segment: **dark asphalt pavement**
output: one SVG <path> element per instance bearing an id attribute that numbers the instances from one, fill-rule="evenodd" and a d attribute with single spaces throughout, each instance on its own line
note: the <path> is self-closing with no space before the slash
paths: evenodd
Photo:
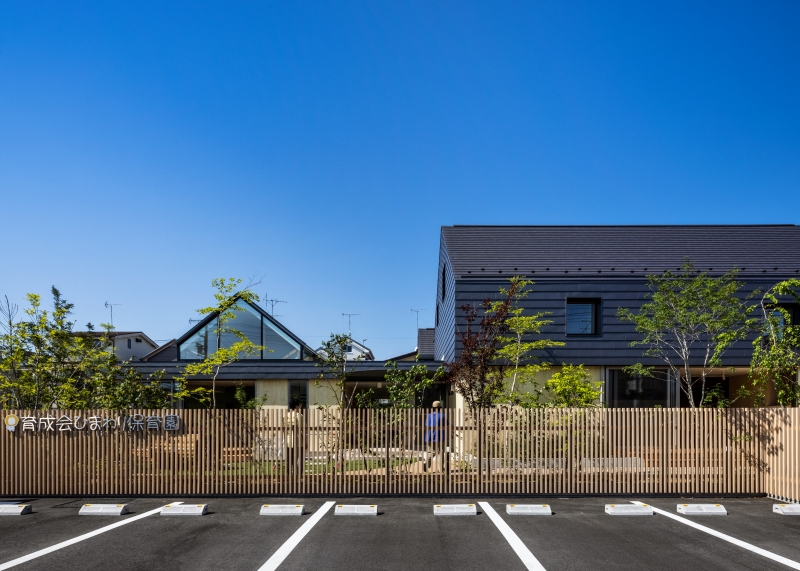
<path id="1" fill-rule="evenodd" d="M 491 499 L 490 503 L 547 571 L 595 569 L 599 570 L 656 569 L 668 571 L 705 570 L 775 570 L 787 567 L 661 515 L 641 517 L 610 517 L 602 511 L 605 503 L 626 503 L 629 499 L 589 498 L 516 500 Z M 338 571 L 358 569 L 391 570 L 409 569 L 518 571 L 526 568 L 488 515 L 449 517 L 433 516 L 433 503 L 476 503 L 479 499 L 381 498 L 360 499 L 350 498 L 339 503 L 378 503 L 378 517 L 334 517 L 332 508 L 300 542 L 280 566 L 280 570 L 328 569 Z M 310 513 L 302 517 L 267 517 L 258 515 L 261 503 L 304 503 L 311 514 L 324 504 L 324 499 L 214 499 L 207 500 L 211 513 L 201 517 L 146 517 L 22 564 L 13 569 L 72 570 L 113 569 L 117 571 L 148 570 L 258 570 L 309 517 Z M 52 508 L 66 499 L 35 500 L 32 515 L 0 517 L 0 568 L 6 562 L 164 505 L 167 500 L 137 499 L 128 504 L 133 513 L 125 516 L 78 516 L 78 509 Z M 796 561 L 800 561 L 800 517 L 772 514 L 773 499 L 696 500 L 691 503 L 724 503 L 730 515 L 686 518 Z M 505 503 L 551 503 L 554 516 L 506 516 Z M 690 500 L 639 498 L 675 515 L 676 505 Z M 200 503 L 196 498 L 185 502 Z"/>

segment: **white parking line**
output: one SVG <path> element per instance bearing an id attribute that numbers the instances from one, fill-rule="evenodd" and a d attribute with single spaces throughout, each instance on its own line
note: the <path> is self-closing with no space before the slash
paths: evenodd
<path id="1" fill-rule="evenodd" d="M 528 570 L 533 571 L 546 571 L 546 570 L 515 533 L 487 502 L 479 502 L 480 507 L 485 511 L 492 521 L 514 550 Z"/>
<path id="2" fill-rule="evenodd" d="M 76 537 L 16 559 L 0 565 L 0 571 L 3 571 L 53 552 L 122 526 L 158 513 L 163 509 L 159 508 L 134 516 Z M 174 505 L 182 502 L 173 502 Z"/>
<path id="3" fill-rule="evenodd" d="M 304 537 L 335 503 L 334 501 L 328 501 L 320 508 L 272 555 L 258 571 L 274 571 L 285 559 L 300 542 Z"/>
<path id="4" fill-rule="evenodd" d="M 685 518 L 654 507 L 653 512 L 663 515 L 672 519 L 726 541 L 794 569 L 800 570 L 800 563 L 776 554 L 712 529 Z M 642 505 L 642 502 L 633 501 L 634 504 Z"/>

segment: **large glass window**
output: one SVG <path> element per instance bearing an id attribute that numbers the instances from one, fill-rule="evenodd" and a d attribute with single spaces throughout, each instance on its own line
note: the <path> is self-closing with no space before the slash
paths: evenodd
<path id="1" fill-rule="evenodd" d="M 226 323 L 226 328 L 235 329 L 243 334 L 255 345 L 262 345 L 261 340 L 261 315 L 248 304 L 244 303 L 237 303 L 238 309 L 234 309 L 235 318 Z M 226 348 L 241 340 L 236 334 L 226 332 L 221 335 L 221 347 Z M 262 354 L 258 353 L 247 357 L 242 353 L 239 358 L 260 359 Z"/>
<path id="2" fill-rule="evenodd" d="M 255 359 L 301 359 L 314 360 L 314 354 L 301 355 L 301 346 L 277 326 L 248 304 L 239 303 L 240 310 L 235 311 L 236 317 L 225 324 L 227 328 L 234 329 L 242 333 L 255 345 L 266 346 L 264 351 L 248 357 L 240 354 L 240 358 Z M 214 319 L 195 333 L 186 341 L 181 344 L 179 350 L 180 360 L 196 360 L 203 359 L 217 350 L 217 320 Z M 220 335 L 220 347 L 228 348 L 241 339 L 235 334 L 228 332 Z"/>
<path id="3" fill-rule="evenodd" d="M 298 405 L 304 409 L 308 407 L 308 381 L 302 380 L 293 380 L 289 382 L 289 408 L 293 409 Z"/>
<path id="4" fill-rule="evenodd" d="M 606 402 L 612 408 L 651 408 L 655 406 L 668 407 L 675 406 L 675 385 L 668 377 L 667 371 L 656 371 L 653 377 L 648 377 L 629 374 L 620 369 L 613 369 L 608 371 L 608 382 L 606 386 Z"/>
<path id="5" fill-rule="evenodd" d="M 216 319 L 214 319 L 198 331 L 180 346 L 180 359 L 191 360 L 198 360 L 203 359 L 210 354 L 216 353 L 217 345 L 216 347 L 217 340 L 216 335 L 217 323 Z"/>
<path id="6" fill-rule="evenodd" d="M 282 331 L 271 323 L 265 316 L 263 319 L 263 339 L 261 344 L 265 347 L 263 359 L 300 359 L 300 345 L 294 341 Z"/>
<path id="7" fill-rule="evenodd" d="M 566 334 L 571 335 L 593 335 L 597 333 L 596 315 L 598 303 L 594 300 L 572 300 L 568 299 L 566 309 Z"/>

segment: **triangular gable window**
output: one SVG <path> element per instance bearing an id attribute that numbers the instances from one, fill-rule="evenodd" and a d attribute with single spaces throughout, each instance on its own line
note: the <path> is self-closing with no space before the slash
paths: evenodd
<path id="1" fill-rule="evenodd" d="M 293 340 L 281 330 L 264 317 L 262 321 L 263 325 L 263 340 L 262 344 L 265 348 L 263 356 L 264 359 L 301 359 L 301 354 L 300 345 Z"/>
<path id="2" fill-rule="evenodd" d="M 227 324 L 230 328 L 235 329 L 244 334 L 254 344 L 266 347 L 263 352 L 247 359 L 301 359 L 301 346 L 282 330 L 248 304 L 240 302 L 237 306 L 243 309 L 236 312 L 236 317 Z M 217 319 L 215 318 L 196 332 L 179 346 L 180 360 L 201 360 L 217 351 Z M 220 343 L 222 347 L 228 347 L 240 339 L 233 333 L 222 333 Z"/>

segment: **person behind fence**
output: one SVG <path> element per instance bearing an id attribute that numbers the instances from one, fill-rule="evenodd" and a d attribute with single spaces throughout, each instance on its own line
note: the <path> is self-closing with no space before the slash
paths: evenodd
<path id="1" fill-rule="evenodd" d="M 287 415 L 286 420 L 287 434 L 286 432 L 287 466 L 288 473 L 299 476 L 303 476 L 304 466 L 305 420 L 302 411 L 302 404 L 298 399 L 293 399 L 290 403 L 290 409 Z"/>
<path id="2" fill-rule="evenodd" d="M 441 406 L 441 401 L 433 401 L 432 406 L 435 410 L 428 414 L 426 420 L 425 425 L 427 429 L 425 434 L 424 441 L 426 445 L 426 461 L 424 465 L 424 469 L 427 473 L 431 468 L 434 457 L 441 470 L 442 460 L 444 457 L 445 465 L 449 464 L 446 452 L 444 448 L 446 418 L 444 413 L 440 410 Z"/>

